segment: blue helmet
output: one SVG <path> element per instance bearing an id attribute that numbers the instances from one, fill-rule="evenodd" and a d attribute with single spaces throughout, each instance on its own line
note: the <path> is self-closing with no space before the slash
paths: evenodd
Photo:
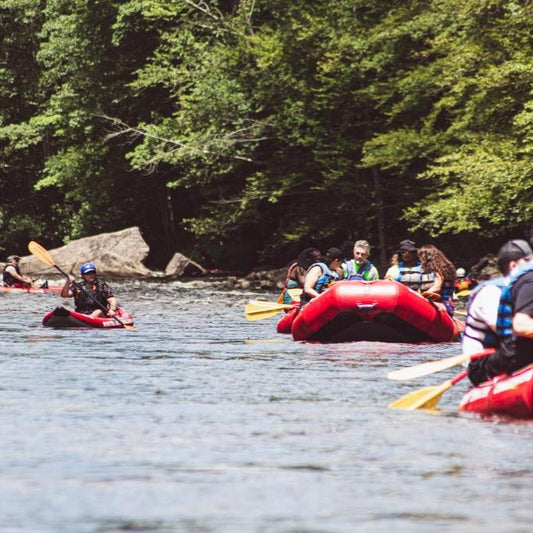
<path id="1" fill-rule="evenodd" d="M 80 271 L 82 275 L 90 273 L 96 273 L 96 267 L 93 263 L 89 262 L 85 263 L 81 266 Z"/>

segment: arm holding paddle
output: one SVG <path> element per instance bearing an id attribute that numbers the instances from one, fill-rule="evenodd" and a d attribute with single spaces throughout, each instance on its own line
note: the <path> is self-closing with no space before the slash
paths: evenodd
<path id="1" fill-rule="evenodd" d="M 62 291 L 62 296 L 72 294 L 71 287 L 75 287 L 95 304 L 98 309 L 94 311 L 102 315 L 106 314 L 120 324 L 126 329 L 136 329 L 135 326 L 126 324 L 119 319 L 115 314 L 117 303 L 107 284 L 102 283 L 100 287 L 106 300 L 109 305 L 109 309 L 96 298 L 81 284 L 71 281 L 71 277 L 56 264 L 47 250 L 35 241 L 31 241 L 28 245 L 29 251 L 41 261 L 57 269 L 67 280 Z M 96 283 L 96 266 L 92 263 L 85 263 L 80 270 L 85 282 L 92 283 Z"/>

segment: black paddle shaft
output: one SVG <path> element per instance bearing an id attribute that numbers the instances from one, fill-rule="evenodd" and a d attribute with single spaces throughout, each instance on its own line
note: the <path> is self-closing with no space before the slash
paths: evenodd
<path id="1" fill-rule="evenodd" d="M 74 281 L 73 284 L 81 290 L 88 296 L 107 314 L 108 309 L 100 303 L 94 296 L 83 287 L 83 285 Z M 54 267 L 68 279 L 70 279 L 69 275 L 58 266 L 54 264 Z M 126 326 L 117 316 L 110 317 L 115 320 L 124 327 Z"/>

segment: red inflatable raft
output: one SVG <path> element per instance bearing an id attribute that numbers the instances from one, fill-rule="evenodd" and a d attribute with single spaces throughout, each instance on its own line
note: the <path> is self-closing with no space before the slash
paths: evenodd
<path id="1" fill-rule="evenodd" d="M 485 415 L 501 415 L 518 418 L 533 418 L 533 365 L 529 365 L 509 376 L 503 375 L 495 378 L 472 389 L 465 394 L 459 406 L 460 411 L 474 412 Z"/>
<path id="2" fill-rule="evenodd" d="M 119 308 L 116 311 L 117 320 L 112 317 L 92 317 L 88 315 L 69 310 L 62 307 L 58 307 L 44 316 L 43 321 L 43 325 L 47 327 L 62 328 L 122 328 L 125 326 L 133 326 L 133 317 L 128 313 Z"/>
<path id="3" fill-rule="evenodd" d="M 459 339 L 459 332 L 456 324 L 444 309 L 430 302 L 404 285 L 394 281 L 378 280 L 374 281 L 340 281 L 307 304 L 300 312 L 292 314 L 292 310 L 282 318 L 283 323 L 278 324 L 278 332 L 281 326 L 286 330 L 288 323 L 292 322 L 291 332 L 295 340 L 309 340 L 326 342 L 366 341 L 399 342 L 447 342 Z"/>

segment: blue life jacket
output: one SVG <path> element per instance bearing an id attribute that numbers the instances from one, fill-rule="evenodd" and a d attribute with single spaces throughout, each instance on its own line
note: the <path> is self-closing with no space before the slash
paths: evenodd
<path id="1" fill-rule="evenodd" d="M 440 288 L 440 293 L 444 301 L 445 300 L 453 300 L 454 294 L 454 284 L 455 280 L 444 280 L 441 289 Z"/>
<path id="2" fill-rule="evenodd" d="M 371 262 L 367 260 L 365 262 L 360 268 L 353 258 L 352 260 L 346 261 L 344 264 L 346 268 L 346 275 L 345 279 L 350 280 L 365 280 L 365 274 L 369 272 L 373 266 Z"/>
<path id="3" fill-rule="evenodd" d="M 500 277 L 482 282 L 473 289 L 470 295 L 467 306 L 467 316 L 465 324 L 465 329 L 463 335 L 480 342 L 484 348 L 496 347 L 499 343 L 497 334 L 491 329 L 489 325 L 482 321 L 478 320 L 471 316 L 470 310 L 474 300 L 481 290 L 488 285 L 494 285 L 502 289 L 508 284 L 508 277 Z"/>
<path id="4" fill-rule="evenodd" d="M 330 270 L 328 266 L 324 263 L 318 262 L 311 265 L 310 269 L 317 265 L 321 268 L 323 273 L 318 279 L 314 287 L 313 286 L 314 290 L 320 294 L 329 284 L 333 280 L 338 279 L 338 274 Z"/>
<path id="5" fill-rule="evenodd" d="M 420 262 L 416 262 L 413 267 L 407 267 L 404 262 L 399 262 L 398 265 L 399 272 L 395 280 L 403 284 L 416 291 L 417 291 L 421 288 L 422 280 L 422 267 Z"/>
<path id="6" fill-rule="evenodd" d="M 533 270 L 533 263 L 525 263 L 517 268 L 515 272 L 510 276 L 508 284 L 503 287 L 498 308 L 497 329 L 498 338 L 501 339 L 512 335 L 512 323 L 514 312 L 511 291 L 514 284 L 520 277 L 528 272 Z"/>

